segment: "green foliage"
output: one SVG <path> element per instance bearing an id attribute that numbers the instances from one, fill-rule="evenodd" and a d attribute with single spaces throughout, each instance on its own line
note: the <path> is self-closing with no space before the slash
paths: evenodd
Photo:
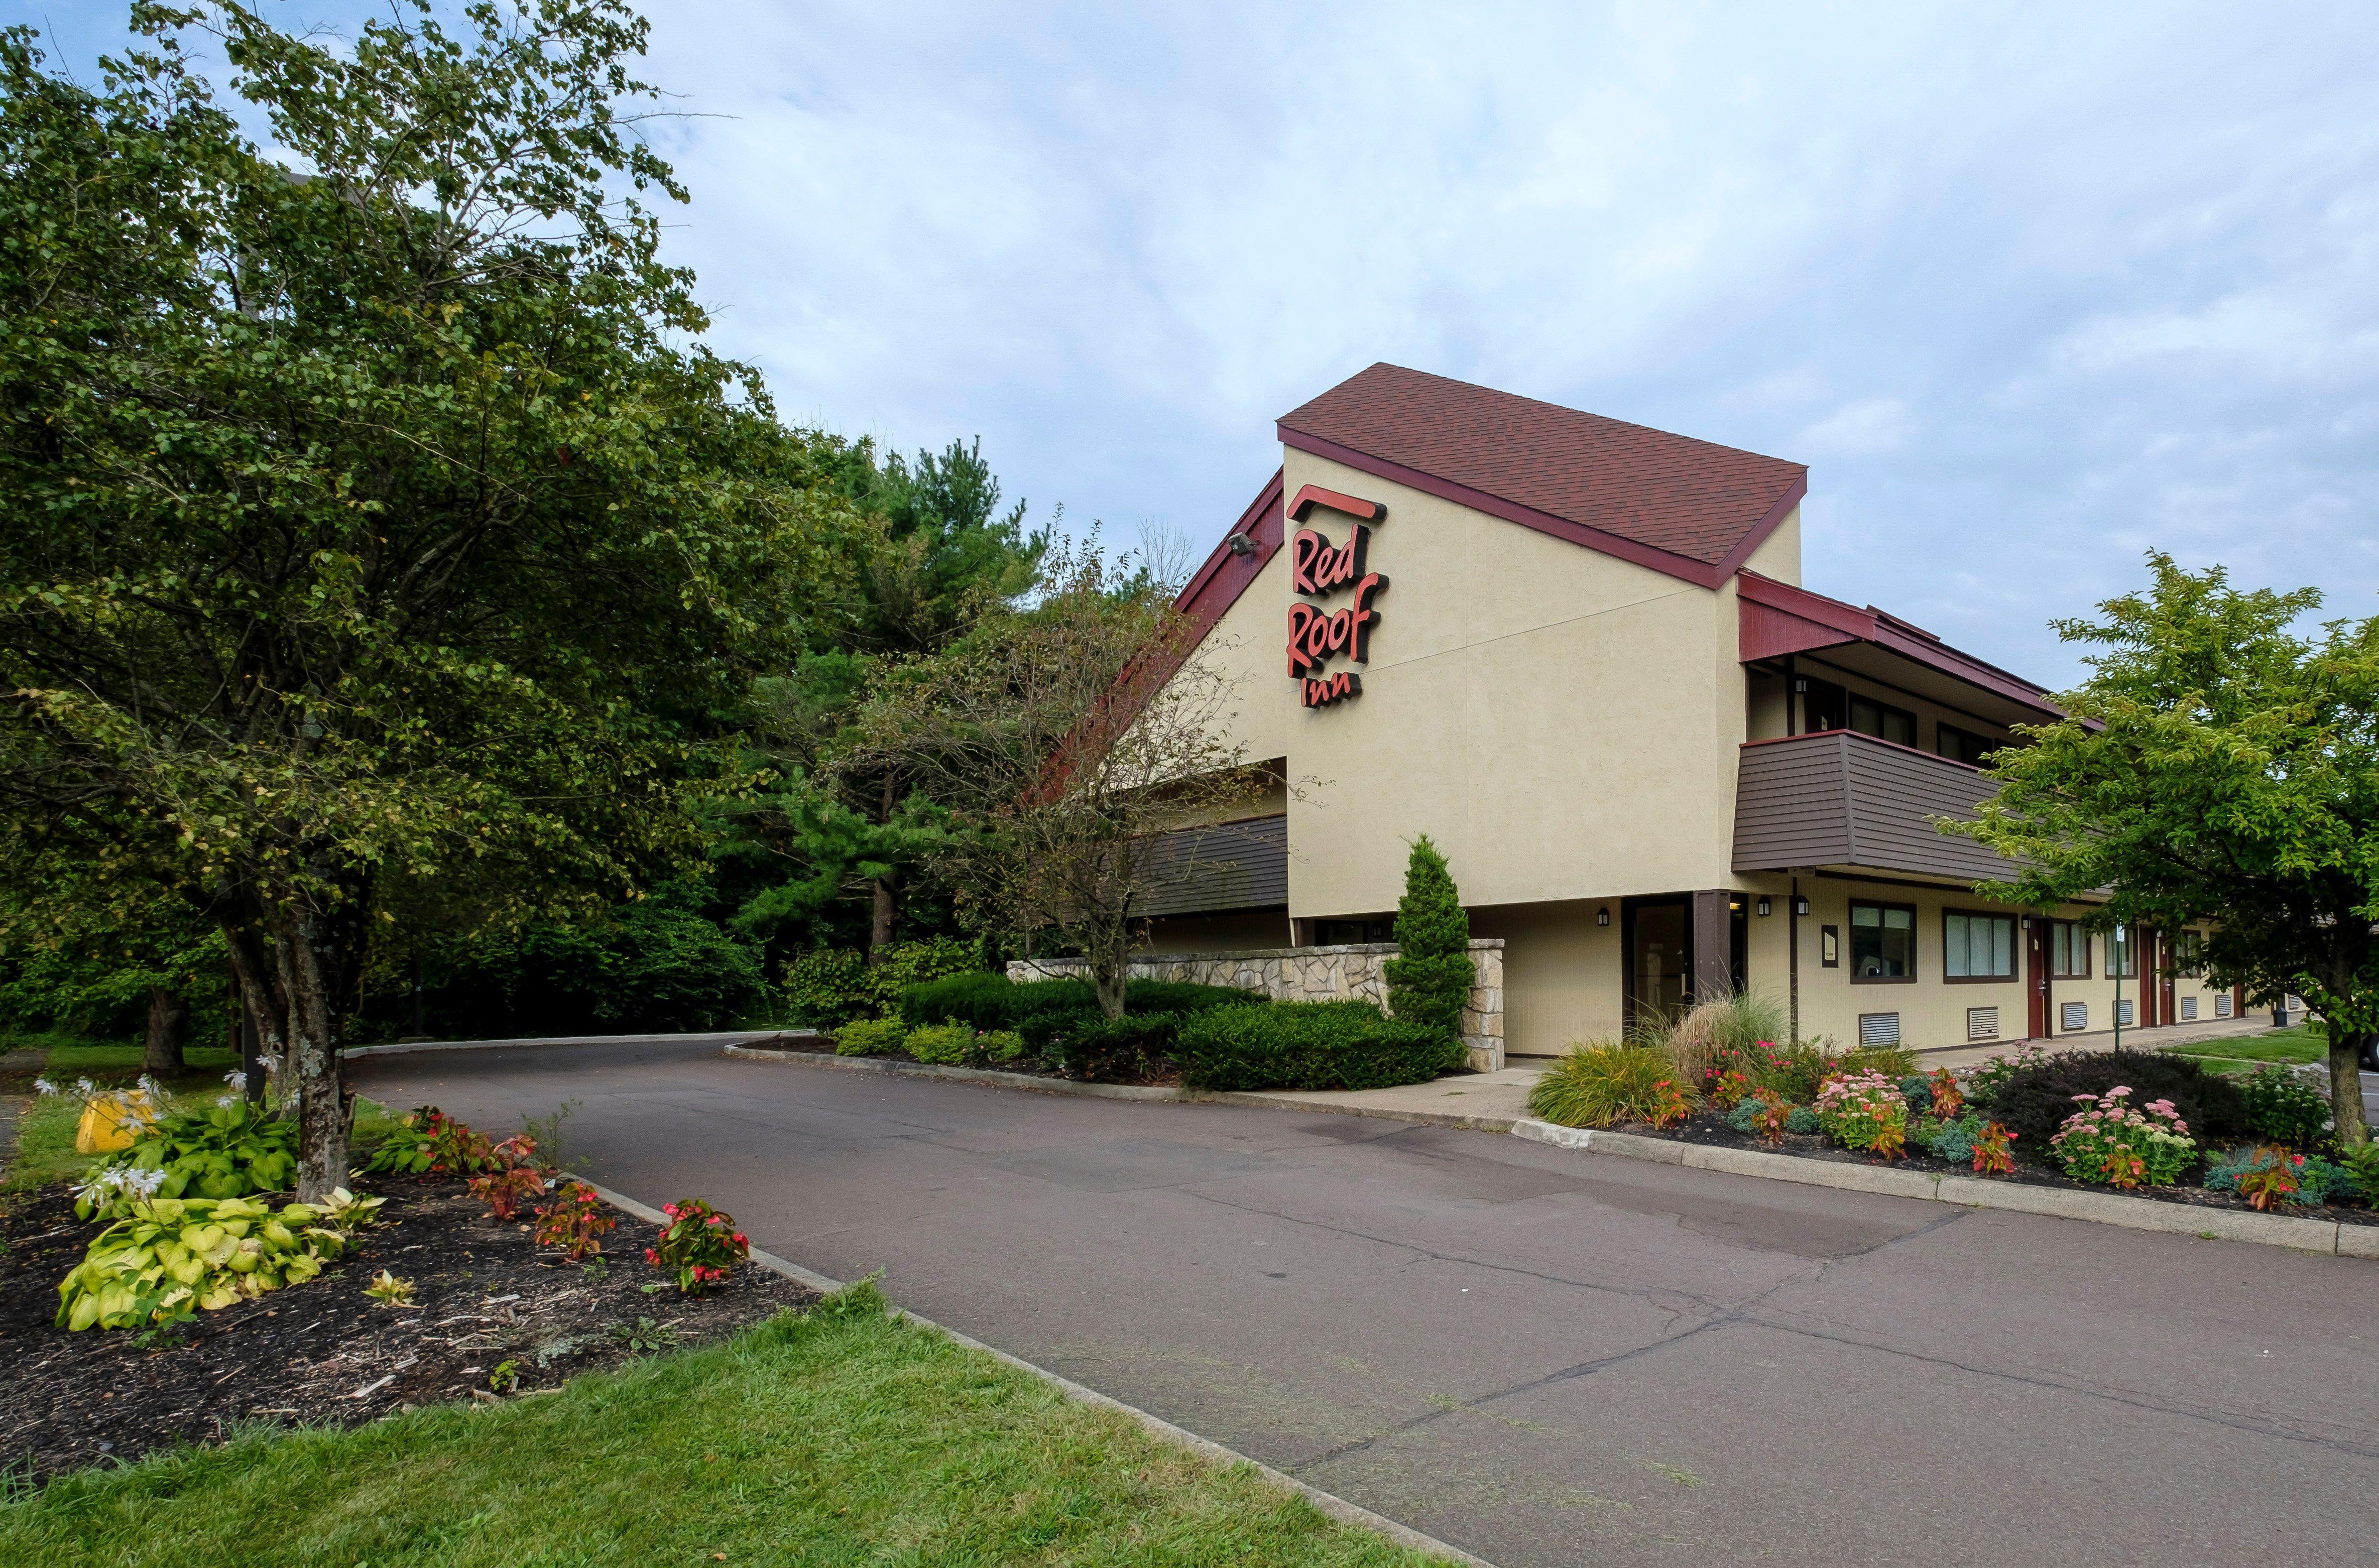
<path id="1" fill-rule="evenodd" d="M 2331 1125 L 2331 1109 L 2327 1098 L 2306 1085 L 2288 1067 L 2276 1066 L 2261 1069 L 2240 1085 L 2248 1126 L 2256 1134 L 2301 1150 L 2309 1150 L 2327 1134 Z"/>
<path id="2" fill-rule="evenodd" d="M 1795 1104 L 1789 1111 L 1786 1122 L 1786 1130 L 1792 1133 L 1805 1135 L 1817 1133 L 1822 1130 L 1822 1125 L 1812 1107 Z"/>
<path id="3" fill-rule="evenodd" d="M 842 1055 L 879 1055 L 902 1047 L 908 1030 L 899 1019 L 855 1019 L 835 1031 L 836 1054 Z"/>
<path id="4" fill-rule="evenodd" d="M 340 1232 L 317 1225 L 319 1210 L 302 1203 L 286 1204 L 277 1213 L 259 1200 L 156 1199 L 139 1204 L 92 1239 L 82 1260 L 61 1284 L 57 1324 L 77 1332 L 89 1328 L 146 1328 L 313 1279 L 326 1260 L 337 1257 L 346 1239 Z"/>
<path id="5" fill-rule="evenodd" d="M 1386 1018 L 1369 1002 L 1281 1002 L 1212 1007 L 1184 1019 L 1175 1048 L 1185 1085 L 1206 1091 L 1264 1089 L 1356 1090 L 1429 1081 L 1462 1063 L 1462 1046 L 1435 1027 L 1401 1018 Z"/>
<path id="6" fill-rule="evenodd" d="M 1815 1106 L 1816 1117 L 1826 1134 L 1845 1148 L 1891 1157 L 1901 1152 L 1906 1140 L 1907 1103 L 1893 1079 L 1872 1068 L 1835 1075 L 1822 1087 Z"/>
<path id="7" fill-rule="evenodd" d="M 493 1168 L 496 1162 L 488 1140 L 458 1120 L 446 1116 L 437 1106 L 423 1105 L 402 1117 L 374 1151 L 362 1169 L 368 1174 L 431 1175 L 471 1175 Z"/>
<path id="8" fill-rule="evenodd" d="M 2129 1051 L 2072 1051 L 2042 1057 L 2001 1080 L 1990 1102 L 1994 1116 L 2017 1135 L 2023 1150 L 2034 1157 L 2046 1159 L 2052 1141 L 2083 1095 L 2097 1096 L 2118 1087 L 2129 1087 L 2137 1104 L 2162 1099 L 2171 1101 L 2194 1139 L 2217 1142 L 2236 1138 L 2247 1131 L 2244 1106 L 2239 1087 L 2184 1056 Z"/>
<path id="9" fill-rule="evenodd" d="M 1415 840 L 1409 852 L 1405 889 L 1399 902 L 1394 934 L 1400 954 L 1382 966 L 1387 987 L 1388 1010 L 1397 1019 L 1432 1028 L 1448 1036 L 1459 1038 L 1461 1012 L 1475 983 L 1475 970 L 1468 952 L 1469 930 L 1467 916 L 1444 857 L 1425 833 Z"/>
<path id="10" fill-rule="evenodd" d="M 972 1043 L 973 1056 L 985 1066 L 1013 1062 L 1027 1055 L 1031 1049 L 1022 1035 L 1012 1031 L 996 1030 L 984 1031 L 976 1036 Z"/>
<path id="11" fill-rule="evenodd" d="M 2379 1208 L 2379 1141 L 2347 1146 L 2340 1151 L 2340 1160 L 2348 1174 L 2353 1194 L 2369 1205 Z"/>
<path id="12" fill-rule="evenodd" d="M 2193 573 L 2154 551 L 2150 591 L 2106 601 L 2102 620 L 2059 622 L 2067 640 L 2095 646 L 2088 681 L 2056 699 L 2066 718 L 2023 734 L 2034 743 L 2000 748 L 1988 769 L 2000 789 L 1974 823 L 1958 826 L 2026 869 L 1993 893 L 2026 907 L 2051 907 L 2107 887 L 2104 918 L 2168 931 L 2211 920 L 2205 959 L 2214 985 L 2243 984 L 2252 997 L 2296 991 L 2330 1024 L 2332 1053 L 2351 1052 L 2354 1034 L 2379 1029 L 2379 617 L 2334 621 L 2309 637 L 2296 628 L 2322 602 L 2318 590 L 2237 592 L 2220 568 Z M 2334 1083 L 2332 1106 L 2341 1144 L 2364 1140 L 2364 1108 L 2350 1071 Z"/>
<path id="13" fill-rule="evenodd" d="M 1689 1105 L 1698 1096 L 1679 1081 L 1680 1070 L 1665 1051 L 1638 1044 L 1595 1041 L 1571 1046 L 1531 1090 L 1528 1104 L 1532 1114 L 1544 1120 L 1569 1127 L 1604 1128 L 1621 1121 L 1654 1121 L 1663 1116 L 1680 1093 Z"/>
<path id="14" fill-rule="evenodd" d="M 725 1279 L 731 1267 L 749 1259 L 748 1238 L 736 1227 L 731 1216 L 697 1199 L 686 1199 L 662 1205 L 670 1223 L 653 1248 L 646 1248 L 645 1260 L 656 1267 L 674 1272 L 681 1293 L 698 1297 Z"/>
<path id="15" fill-rule="evenodd" d="M 918 1061 L 944 1065 L 959 1065 L 968 1060 L 972 1054 L 976 1031 L 967 1025 L 953 1021 L 945 1024 L 923 1026 L 910 1030 L 902 1040 L 903 1048 Z"/>
<path id="16" fill-rule="evenodd" d="M 533 1240 L 538 1248 L 561 1250 L 574 1263 L 600 1253 L 602 1236 L 617 1226 L 617 1219 L 600 1200 L 594 1189 L 583 1182 L 571 1181 L 561 1184 L 537 1213 Z"/>
<path id="17" fill-rule="evenodd" d="M 2198 1158 L 2197 1146 L 2181 1116 L 2166 1099 L 2135 1105 L 2131 1088 L 2119 1085 L 2098 1096 L 2083 1096 L 2050 1141 L 2050 1153 L 2070 1178 L 2127 1188 L 2145 1185 L 2172 1185 Z"/>
<path id="18" fill-rule="evenodd" d="M 295 1183 L 296 1131 L 295 1123 L 237 1097 L 224 1096 L 230 1103 L 168 1116 L 155 1130 L 113 1158 L 99 1173 L 154 1174 L 153 1188 L 144 1181 L 140 1186 L 160 1198 L 237 1199 L 255 1192 L 285 1190 Z M 118 1179 L 105 1194 L 90 1188 L 77 1198 L 78 1217 L 115 1218 L 129 1211 L 134 1189 Z"/>
<path id="19" fill-rule="evenodd" d="M 1088 983 L 1071 978 L 1015 983 L 1003 976 L 977 971 L 955 975 L 908 989 L 901 997 L 901 1016 L 913 1025 L 950 1019 L 984 1031 L 1013 1031 L 1033 1049 L 1045 1056 L 1058 1052 L 1065 1038 L 1099 1014 L 1096 994 Z M 1260 1005 L 1266 1000 L 1261 992 L 1187 983 L 1133 980 L 1126 987 L 1127 1012 L 1184 1017 L 1218 1007 Z"/>
<path id="20" fill-rule="evenodd" d="M 1745 989 L 1697 1004 L 1673 1018 L 1646 1016 L 1629 1032 L 1634 1043 L 1666 1050 L 1688 1080 L 1707 1088 L 1724 1071 L 1733 1067 L 1757 1079 L 1789 1032 L 1789 1016 L 1782 1003 L 1765 991 Z"/>
<path id="21" fill-rule="evenodd" d="M 886 947 L 874 966 L 866 964 L 864 955 L 852 951 L 824 951 L 803 955 L 787 965 L 786 986 L 796 1021 L 827 1028 L 861 1017 L 906 1018 L 922 1024 L 936 1015 L 912 1016 L 905 1011 L 904 998 L 912 989 L 930 988 L 933 982 L 963 983 L 977 979 L 1004 981 L 1003 977 L 984 975 L 974 968 L 979 954 L 975 943 L 947 937 Z"/>
<path id="22" fill-rule="evenodd" d="M 1060 1071 L 1082 1080 L 1099 1082 L 1144 1082 L 1160 1072 L 1174 1052 L 1182 1019 L 1171 1014 L 1134 1011 L 1112 1019 L 1094 1012 L 1083 1016 L 1043 1052 L 1045 1058 Z"/>

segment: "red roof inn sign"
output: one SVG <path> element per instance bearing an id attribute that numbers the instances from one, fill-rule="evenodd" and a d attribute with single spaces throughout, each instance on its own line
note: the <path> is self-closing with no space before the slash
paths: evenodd
<path id="1" fill-rule="evenodd" d="M 1360 524 L 1384 521 L 1385 507 L 1310 484 L 1299 490 L 1288 514 L 1300 523 L 1317 505 L 1359 520 L 1345 544 L 1335 544 L 1315 528 L 1299 528 L 1292 541 L 1292 585 L 1304 598 L 1325 600 L 1351 588 L 1351 598 L 1335 609 L 1300 600 L 1290 605 L 1288 623 L 1288 671 L 1301 683 L 1301 706 L 1315 709 L 1360 694 L 1360 676 L 1350 669 L 1322 674 L 1327 659 L 1343 653 L 1356 664 L 1367 664 L 1369 635 L 1382 619 L 1371 602 L 1390 586 L 1386 576 L 1367 570 L 1366 558 L 1371 529 Z"/>

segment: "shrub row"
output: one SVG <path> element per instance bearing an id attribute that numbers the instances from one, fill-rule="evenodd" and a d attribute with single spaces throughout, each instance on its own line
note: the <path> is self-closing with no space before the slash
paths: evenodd
<path id="1" fill-rule="evenodd" d="M 1427 1081 L 1463 1064 L 1466 1055 L 1458 1039 L 1429 1025 L 1389 1019 L 1369 1002 L 1275 1002 L 1267 1006 L 1212 1008 L 1182 1019 L 1173 1050 L 1186 1086 L 1216 1091 L 1265 1089 L 1357 1090 Z"/>
<path id="2" fill-rule="evenodd" d="M 900 997 L 900 1015 L 912 1027 L 953 1020 L 981 1031 L 1010 1031 L 1021 1035 L 1033 1049 L 1045 1055 L 1062 1049 L 1067 1039 L 1101 1019 L 1094 989 L 1085 980 L 1065 979 L 1016 983 L 1003 976 L 977 971 L 954 975 L 908 988 Z M 1217 1007 L 1260 1004 L 1267 1000 L 1262 992 L 1183 983 L 1135 980 L 1127 984 L 1127 1019 L 1140 1015 L 1191 1016 Z"/>

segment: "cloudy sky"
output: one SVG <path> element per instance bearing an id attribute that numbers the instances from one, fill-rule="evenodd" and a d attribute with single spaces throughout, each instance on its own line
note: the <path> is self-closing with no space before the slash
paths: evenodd
<path id="1" fill-rule="evenodd" d="M 2045 623 L 2141 582 L 2145 549 L 2228 565 L 2242 585 L 2321 585 L 2337 614 L 2379 608 L 2379 6 L 908 6 L 673 1 L 655 7 L 651 74 L 690 115 L 658 133 L 695 199 L 670 213 L 675 253 L 698 270 L 721 348 L 764 366 L 788 416 L 911 449 L 976 434 L 1014 494 L 1127 542 L 1151 525 L 1212 543 L 1275 464 L 1274 416 L 1381 358 L 1810 464 L 1805 555 L 1809 586 L 1900 612 L 1976 653 L 2054 684 L 2079 669 Z M 106 41 L 108 5 L 0 2 L 84 61 Z M 273 7 L 295 23 L 353 14 L 329 1 Z"/>

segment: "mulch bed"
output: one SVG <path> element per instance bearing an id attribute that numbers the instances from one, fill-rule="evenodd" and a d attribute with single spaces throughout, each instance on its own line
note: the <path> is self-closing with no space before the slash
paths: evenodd
<path id="1" fill-rule="evenodd" d="M 1914 1148 L 1903 1158 L 1886 1161 L 1833 1145 L 1821 1134 L 1785 1134 L 1781 1146 L 1770 1146 L 1756 1137 L 1735 1131 L 1720 1113 L 1703 1112 L 1676 1128 L 1661 1130 L 1641 1123 L 1624 1124 L 1613 1130 L 1677 1141 L 1749 1149 L 1823 1161 L 1972 1176 L 1975 1175 L 1968 1162 L 1948 1162 Z M 2106 1194 L 2142 1200 L 2253 1212 L 2245 1199 L 2192 1185 L 2120 1189 L 2075 1180 L 2051 1169 L 2019 1159 L 2012 1174 L 1985 1179 Z M 2363 1225 L 2379 1224 L 2379 1212 L 2361 1207 L 2280 1203 L 2269 1211 L 2275 1214 Z M 2203 1173 L 2202 1163 L 2192 1174 Z"/>
<path id="2" fill-rule="evenodd" d="M 102 1226 L 77 1222 L 66 1187 L 15 1200 L 0 1221 L 0 1469 L 43 1476 L 191 1442 L 219 1441 L 236 1421 L 354 1425 L 431 1402 L 524 1396 L 558 1388 L 568 1375 L 619 1365 L 634 1356 L 622 1331 L 648 1319 L 667 1344 L 699 1344 L 815 1299 L 815 1293 L 759 1267 L 738 1269 L 706 1297 L 685 1297 L 641 1256 L 658 1230 L 623 1213 L 604 1241 L 607 1267 L 593 1270 L 535 1248 L 526 1224 L 496 1222 L 457 1179 L 380 1180 L 381 1220 L 316 1280 L 206 1314 L 158 1334 L 54 1327 L 58 1285 Z M 415 1283 L 414 1306 L 392 1309 L 365 1296 L 364 1287 L 381 1268 Z M 489 1377 L 507 1360 L 517 1369 L 518 1387 L 501 1397 L 489 1393 Z"/>

